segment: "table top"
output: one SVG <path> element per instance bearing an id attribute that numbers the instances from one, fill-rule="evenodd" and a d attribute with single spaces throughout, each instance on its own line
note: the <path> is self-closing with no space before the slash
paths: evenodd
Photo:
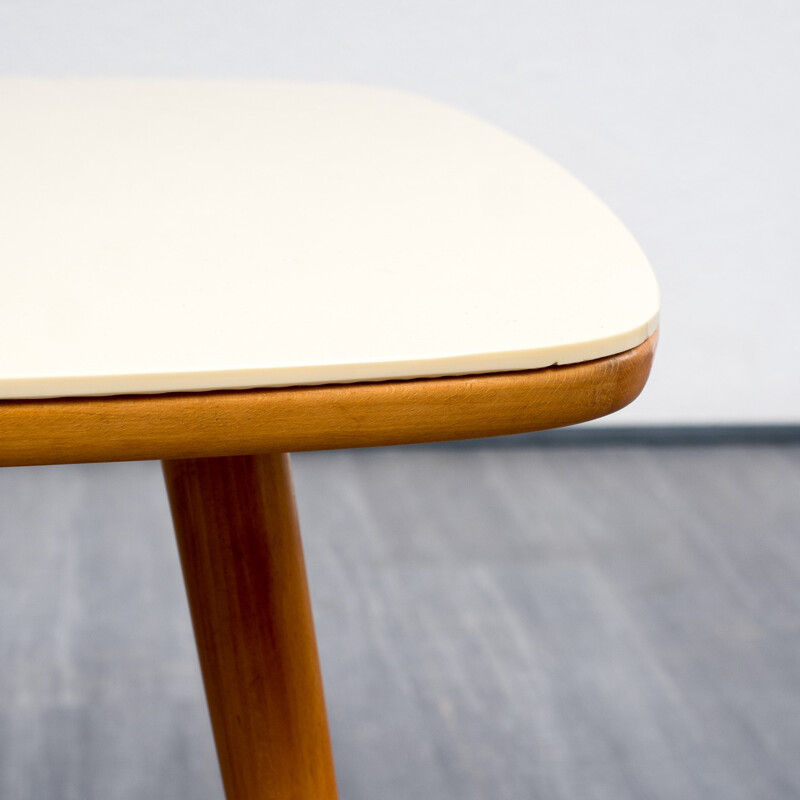
<path id="1" fill-rule="evenodd" d="M 602 203 L 561 168 L 529 145 L 459 111 L 396 91 L 336 85 L 268 82 L 0 79 L 0 277 L 0 399 L 206 391 L 528 370 L 613 356 L 641 345 L 657 329 L 658 290 L 648 262 L 626 229 Z"/>

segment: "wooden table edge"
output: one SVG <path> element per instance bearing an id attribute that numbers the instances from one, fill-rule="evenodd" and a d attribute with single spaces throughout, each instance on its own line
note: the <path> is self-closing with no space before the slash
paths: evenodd
<path id="1" fill-rule="evenodd" d="M 631 350 L 590 361 L 535 370 L 379 382 L 186 393 L 0 401 L 0 466 L 212 457 L 404 444 L 475 438 L 535 431 L 575 424 L 610 414 L 635 400 L 648 379 L 658 337 L 658 332 Z"/>

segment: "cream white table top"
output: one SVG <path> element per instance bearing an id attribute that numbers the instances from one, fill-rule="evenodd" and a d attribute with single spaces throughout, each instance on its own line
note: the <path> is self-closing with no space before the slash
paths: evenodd
<path id="1" fill-rule="evenodd" d="M 423 99 L 388 90 L 298 83 L 2 79 L 0 94 L 0 398 L 96 395 L 310 384 L 527 369 L 583 361 L 622 352 L 643 342 L 657 328 L 658 291 L 651 269 L 636 243 L 610 211 L 576 180 L 532 147 L 472 117 Z"/>

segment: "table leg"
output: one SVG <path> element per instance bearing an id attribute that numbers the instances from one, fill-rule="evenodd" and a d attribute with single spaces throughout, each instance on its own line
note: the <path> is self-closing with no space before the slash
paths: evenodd
<path id="1" fill-rule="evenodd" d="M 336 800 L 337 794 L 325 705 L 298 523 L 287 454 L 164 461 L 163 465 L 222 775 L 228 800 Z"/>

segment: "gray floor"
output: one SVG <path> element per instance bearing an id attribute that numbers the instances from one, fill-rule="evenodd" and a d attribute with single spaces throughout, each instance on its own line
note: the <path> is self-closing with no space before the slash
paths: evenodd
<path id="1" fill-rule="evenodd" d="M 537 447 L 488 446 L 411 448 L 295 456 L 294 463 L 342 800 L 553 799 L 598 800 L 800 798 L 800 446 L 559 446 L 547 442 Z M 7 800 L 144 800 L 150 798 L 221 798 L 221 791 L 159 467 L 154 463 L 0 470 L 0 798 Z"/>

